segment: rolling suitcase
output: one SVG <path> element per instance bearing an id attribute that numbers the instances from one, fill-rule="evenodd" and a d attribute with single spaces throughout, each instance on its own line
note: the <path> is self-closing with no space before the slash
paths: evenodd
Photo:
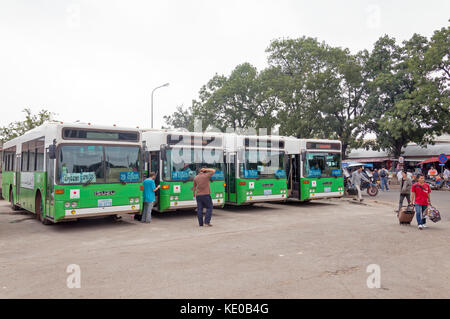
<path id="1" fill-rule="evenodd" d="M 402 206 L 398 214 L 399 223 L 401 224 L 405 224 L 409 225 L 413 219 L 415 214 L 414 207 L 415 206 L 410 205 L 408 206 Z"/>

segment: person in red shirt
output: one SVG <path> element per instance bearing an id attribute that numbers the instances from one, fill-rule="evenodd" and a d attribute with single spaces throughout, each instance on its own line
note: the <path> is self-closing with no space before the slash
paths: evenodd
<path id="1" fill-rule="evenodd" d="M 426 219 L 422 217 L 423 212 L 427 209 L 428 205 L 431 205 L 431 200 L 430 196 L 431 190 L 430 186 L 425 182 L 425 178 L 422 174 L 418 174 L 418 182 L 413 184 L 411 190 L 412 197 L 411 199 L 415 206 L 417 223 L 420 230 L 427 227 L 426 224 Z"/>

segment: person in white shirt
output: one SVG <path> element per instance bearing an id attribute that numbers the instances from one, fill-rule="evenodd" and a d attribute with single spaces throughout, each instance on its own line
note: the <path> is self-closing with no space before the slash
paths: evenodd
<path id="1" fill-rule="evenodd" d="M 402 176 L 402 170 L 399 170 L 397 174 L 397 178 L 399 182 L 400 184 L 401 182 L 403 177 Z"/>
<path id="2" fill-rule="evenodd" d="M 447 168 L 446 167 L 443 173 L 444 183 L 444 185 L 448 185 L 448 184 L 450 177 L 450 170 Z"/>

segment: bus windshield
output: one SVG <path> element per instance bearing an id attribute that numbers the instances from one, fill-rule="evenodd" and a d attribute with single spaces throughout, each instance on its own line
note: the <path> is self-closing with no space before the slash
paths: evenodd
<path id="1" fill-rule="evenodd" d="M 64 145 L 60 147 L 58 157 L 57 180 L 61 184 L 102 183 L 137 182 L 141 181 L 140 166 L 140 147 L 136 146 L 118 146 L 84 145 Z"/>
<path id="2" fill-rule="evenodd" d="M 308 152 L 306 154 L 305 169 L 304 176 L 307 177 L 319 178 L 324 177 L 329 177 L 342 176 L 341 163 L 341 153 L 334 153 L 318 152 L 314 153 Z"/>
<path id="3" fill-rule="evenodd" d="M 244 157 L 244 163 L 240 163 L 240 170 L 239 174 L 241 178 L 282 178 L 286 177 L 284 166 L 284 152 L 280 151 L 262 150 L 245 150 Z"/>
<path id="4" fill-rule="evenodd" d="M 211 178 L 211 180 L 224 180 L 224 175 L 225 167 L 223 161 L 223 151 L 215 149 L 200 149 L 178 148 L 175 148 L 166 150 L 166 160 L 163 161 L 163 179 L 166 181 L 192 181 L 197 174 L 197 171 L 203 167 L 212 168 L 216 169 L 215 173 Z"/>

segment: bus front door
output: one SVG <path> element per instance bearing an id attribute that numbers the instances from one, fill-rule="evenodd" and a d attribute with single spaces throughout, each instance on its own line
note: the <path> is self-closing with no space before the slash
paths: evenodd
<path id="1" fill-rule="evenodd" d="M 55 217 L 52 215 L 54 215 L 51 208 L 54 204 L 54 193 L 53 195 L 54 189 L 54 185 L 55 161 L 54 159 L 50 159 L 48 150 L 47 148 L 46 155 L 46 173 L 47 177 L 46 188 L 46 194 L 45 203 L 46 201 L 45 210 L 45 215 L 48 216 Z"/>
<path id="2" fill-rule="evenodd" d="M 156 174 L 155 179 L 155 184 L 158 185 L 160 184 L 160 171 L 161 173 L 160 166 L 160 152 L 158 151 L 151 151 L 150 154 L 149 158 L 150 162 L 148 169 L 148 174 L 150 174 L 150 172 L 154 172 Z M 155 194 L 155 196 L 156 206 L 159 211 L 160 208 L 159 197 L 160 191 L 158 190 Z"/>
<path id="3" fill-rule="evenodd" d="M 227 202 L 236 203 L 237 198 L 236 197 L 236 153 L 232 153 L 227 155 L 226 168 L 226 200 Z"/>
<path id="4" fill-rule="evenodd" d="M 290 188 L 290 193 L 289 197 L 291 198 L 300 199 L 301 193 L 300 179 L 301 173 L 300 160 L 300 156 L 301 155 L 297 154 L 292 156 L 289 159 L 289 179 L 288 183 Z"/>
<path id="5" fill-rule="evenodd" d="M 20 185 L 21 181 L 20 177 L 21 163 L 21 156 L 17 154 L 16 158 L 15 177 L 15 196 L 13 196 L 15 203 L 16 204 L 20 202 Z"/>

